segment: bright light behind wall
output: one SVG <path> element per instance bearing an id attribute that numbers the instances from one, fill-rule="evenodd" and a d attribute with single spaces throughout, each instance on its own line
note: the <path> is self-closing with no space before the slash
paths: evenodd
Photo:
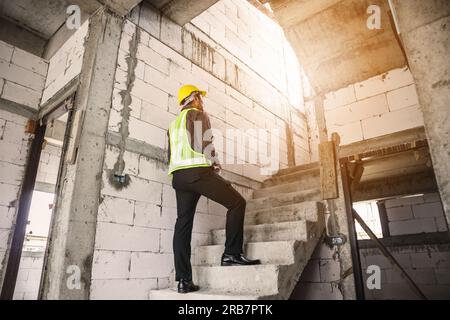
<path id="1" fill-rule="evenodd" d="M 54 194 L 37 191 L 34 190 L 31 204 L 29 216 L 29 222 L 26 233 L 28 234 L 30 233 L 37 236 L 43 236 L 47 237 L 49 229 L 51 216 L 52 211 L 50 205 L 53 204 Z"/>
<path id="2" fill-rule="evenodd" d="M 304 93 L 300 91 L 302 87 L 301 70 L 300 64 L 294 50 L 286 38 L 284 38 L 284 52 L 286 64 L 287 86 L 289 97 L 289 101 L 293 106 L 297 107 L 304 112 L 303 107 L 304 109 L 302 98 Z"/>
<path id="3" fill-rule="evenodd" d="M 358 203 L 354 203 L 353 207 L 372 231 L 379 239 L 383 237 L 378 207 L 376 202 L 360 202 Z M 360 239 L 370 239 L 369 237 L 357 222 L 355 224 L 356 228 L 357 238 Z"/>

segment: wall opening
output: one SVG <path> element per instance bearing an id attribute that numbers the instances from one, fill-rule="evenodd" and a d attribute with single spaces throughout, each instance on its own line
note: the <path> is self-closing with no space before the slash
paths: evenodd
<path id="1" fill-rule="evenodd" d="M 27 165 L 30 172 L 35 170 L 34 174 L 30 174 L 25 184 L 31 187 L 30 191 L 26 188 L 21 192 L 29 195 L 25 197 L 21 195 L 16 226 L 14 232 L 13 242 L 4 283 L 2 294 L 16 300 L 38 300 L 41 280 L 46 252 L 48 236 L 52 221 L 52 215 L 55 198 L 55 191 L 59 176 L 63 145 L 66 140 L 66 131 L 69 115 L 67 104 L 63 103 L 44 118 L 45 133 L 40 138 L 36 135 L 38 145 L 31 152 Z"/>
<path id="2" fill-rule="evenodd" d="M 377 201 L 369 201 L 367 202 L 362 202 L 354 203 L 353 207 L 378 238 L 383 238 L 383 233 L 380 218 L 380 213 L 379 213 Z M 355 225 L 358 240 L 367 239 L 371 239 L 367 234 L 357 222 Z"/>

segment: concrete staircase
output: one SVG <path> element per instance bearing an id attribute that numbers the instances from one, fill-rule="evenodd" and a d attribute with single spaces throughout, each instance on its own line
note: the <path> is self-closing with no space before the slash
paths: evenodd
<path id="1" fill-rule="evenodd" d="M 193 281 L 201 287 L 200 291 L 187 294 L 178 294 L 174 288 L 150 291 L 150 300 L 176 300 L 180 299 L 191 300 L 225 300 L 244 299 L 248 300 L 265 299 L 288 299 L 320 238 L 324 230 L 323 205 L 320 201 L 319 178 L 319 169 L 317 164 L 308 165 L 282 170 L 276 175 L 265 181 L 262 188 L 254 192 L 253 199 L 247 201 L 244 235 L 244 249 L 247 256 L 252 259 L 260 259 L 263 264 L 255 266 L 242 266 L 220 267 L 220 259 L 224 249 L 225 235 L 225 230 L 212 230 L 211 235 L 211 245 L 194 247 L 193 264 Z"/>

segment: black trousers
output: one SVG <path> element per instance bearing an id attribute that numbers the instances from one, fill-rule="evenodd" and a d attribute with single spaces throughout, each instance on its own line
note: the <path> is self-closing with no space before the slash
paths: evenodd
<path id="1" fill-rule="evenodd" d="M 192 168 L 177 171 L 173 173 L 173 177 L 172 184 L 176 192 L 177 206 L 177 217 L 174 234 L 173 243 L 174 257 L 176 276 L 176 281 L 183 279 L 192 280 L 192 272 L 190 260 L 191 256 L 191 242 L 193 223 L 197 204 L 199 199 L 202 195 L 226 207 L 228 210 L 226 218 L 226 236 L 225 249 L 224 253 L 229 254 L 239 254 L 243 252 L 243 229 L 246 201 L 231 185 L 231 183 L 221 177 L 211 168 Z"/>

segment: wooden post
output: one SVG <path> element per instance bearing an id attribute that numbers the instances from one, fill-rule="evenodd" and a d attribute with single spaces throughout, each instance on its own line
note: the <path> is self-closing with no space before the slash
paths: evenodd
<path id="1" fill-rule="evenodd" d="M 337 179 L 337 161 L 336 157 L 337 151 L 336 149 L 339 143 L 339 136 L 333 132 L 333 141 L 324 141 L 319 144 L 319 154 L 320 176 L 321 195 L 323 200 L 335 199 L 339 197 Z"/>

